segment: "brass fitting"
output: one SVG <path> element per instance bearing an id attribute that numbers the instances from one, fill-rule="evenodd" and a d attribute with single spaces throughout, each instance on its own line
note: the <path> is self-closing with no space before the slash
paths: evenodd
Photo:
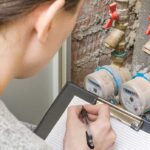
<path id="1" fill-rule="evenodd" d="M 108 36 L 108 38 L 107 36 L 104 42 L 104 43 L 106 47 L 115 49 L 119 44 L 123 37 L 125 33 L 123 33 L 125 32 L 118 29 L 115 28 L 113 29 L 112 30 Z"/>
<path id="2" fill-rule="evenodd" d="M 150 40 L 144 45 L 143 50 L 143 51 L 150 55 Z"/>
<path id="3" fill-rule="evenodd" d="M 114 50 L 116 51 L 112 52 L 112 59 L 113 63 L 118 64 L 116 65 L 121 66 L 123 64 L 126 59 L 128 54 L 126 50 L 125 52 L 126 41 L 125 43 L 125 32 L 128 26 L 129 22 L 129 0 L 115 0 L 116 2 L 117 9 L 115 9 L 115 13 L 118 14 L 118 18 L 115 21 L 114 27 L 110 33 L 106 38 L 104 41 L 104 45 L 108 48 L 116 49 Z M 112 10 L 112 16 L 114 12 Z M 110 26 L 105 26 L 108 27 Z"/>
<path id="4" fill-rule="evenodd" d="M 126 45 L 125 41 L 125 37 L 124 35 L 122 39 L 116 48 L 117 51 L 124 51 Z"/>
<path id="5" fill-rule="evenodd" d="M 129 20 L 129 13 L 128 15 L 129 11 L 129 7 L 128 9 L 129 4 L 129 0 L 116 0 L 117 4 L 117 11 L 119 15 L 119 19 L 116 21 L 115 26 L 115 27 L 119 29 L 124 30 L 127 28 Z"/>
<path id="6" fill-rule="evenodd" d="M 125 60 L 126 60 L 128 55 L 127 51 L 116 51 L 112 52 L 112 59 L 113 63 L 119 66 L 122 66 Z"/>
<path id="7" fill-rule="evenodd" d="M 118 7 L 118 8 L 123 9 L 128 8 L 129 2 L 129 0 L 116 0 Z"/>
<path id="8" fill-rule="evenodd" d="M 116 21 L 115 25 L 115 29 L 116 27 L 117 29 L 125 31 L 128 26 L 129 23 L 128 22 L 124 22 Z"/>

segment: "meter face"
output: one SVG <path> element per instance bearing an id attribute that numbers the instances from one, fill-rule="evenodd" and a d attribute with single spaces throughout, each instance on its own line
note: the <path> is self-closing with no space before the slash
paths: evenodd
<path id="1" fill-rule="evenodd" d="M 96 81 L 97 80 L 94 80 L 88 79 L 85 84 L 86 85 L 86 89 L 90 92 L 98 96 L 102 97 L 103 96 L 102 92 L 103 93 L 100 86 Z"/>
<path id="2" fill-rule="evenodd" d="M 123 88 L 122 95 L 122 102 L 125 108 L 129 111 L 137 115 L 140 115 L 142 112 L 142 106 L 143 106 L 137 94 L 138 93 L 136 93 L 132 90 L 131 89 Z"/>

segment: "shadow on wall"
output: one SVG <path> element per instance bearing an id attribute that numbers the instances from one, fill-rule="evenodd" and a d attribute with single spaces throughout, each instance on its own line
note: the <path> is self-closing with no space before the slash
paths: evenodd
<path id="1" fill-rule="evenodd" d="M 11 82 L 5 92 L 1 98 L 7 106 L 9 109 L 19 120 L 27 122 L 34 124 L 38 124 L 41 119 L 51 104 L 52 102 L 52 80 L 51 71 L 51 67 L 50 65 L 44 69 L 41 73 L 34 77 L 28 79 L 16 80 L 16 79 Z"/>

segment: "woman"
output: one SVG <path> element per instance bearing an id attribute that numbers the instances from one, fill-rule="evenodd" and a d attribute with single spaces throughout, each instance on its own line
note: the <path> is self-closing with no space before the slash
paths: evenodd
<path id="1" fill-rule="evenodd" d="M 0 53 L 0 93 L 2 94 L 5 88 L 11 79 L 16 78 L 23 78 L 31 76 L 38 72 L 42 68 L 46 65 L 53 56 L 61 46 L 63 42 L 71 32 L 74 26 L 80 9 L 83 3 L 83 0 L 14 0 L 0 0 L 0 46 L 1 44 Z M 21 124 L 8 110 L 1 100 L 0 102 L 0 150 L 44 150 L 55 149 L 46 144 L 43 140 L 38 137 Z M 91 125 L 91 129 L 93 133 L 94 142 L 95 146 L 95 150 L 112 150 L 115 140 L 115 134 L 112 129 L 110 123 L 109 112 L 109 108 L 104 105 L 94 106 L 88 105 L 84 107 L 89 112 L 89 118 L 92 122 Z M 86 126 L 80 121 L 79 116 L 82 108 L 80 105 L 75 107 L 71 107 L 68 111 L 67 129 L 66 134 L 64 140 L 64 150 L 87 150 L 89 149 L 86 143 L 85 134 Z"/>

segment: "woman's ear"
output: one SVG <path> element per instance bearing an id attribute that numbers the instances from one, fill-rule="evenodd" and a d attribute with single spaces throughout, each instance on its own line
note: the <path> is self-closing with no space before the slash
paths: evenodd
<path id="1" fill-rule="evenodd" d="M 41 42 L 45 42 L 48 36 L 49 31 L 50 29 L 51 23 L 53 19 L 59 10 L 64 6 L 65 2 L 65 0 L 56 0 L 52 2 L 51 3 L 46 5 L 47 6 L 43 8 L 38 10 L 39 11 L 38 14 L 38 18 L 36 20 L 35 29 L 37 33 L 38 38 Z"/>

